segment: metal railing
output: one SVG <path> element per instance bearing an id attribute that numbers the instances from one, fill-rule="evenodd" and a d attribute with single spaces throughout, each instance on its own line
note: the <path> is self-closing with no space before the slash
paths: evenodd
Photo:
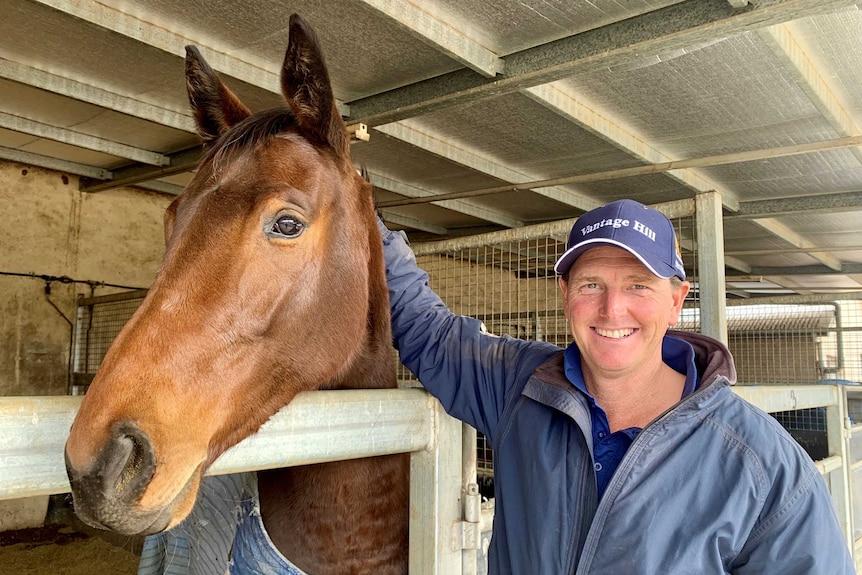
<path id="1" fill-rule="evenodd" d="M 438 401 L 419 388 L 393 390 L 357 390 L 305 392 L 277 414 L 255 434 L 227 451 L 213 465 L 207 474 L 223 474 L 405 452 L 411 452 L 410 521 L 410 573 L 418 575 L 458 574 L 471 575 L 475 573 L 480 519 L 474 512 L 470 522 L 464 520 L 463 495 L 474 490 L 465 481 L 475 486 L 475 476 L 463 475 L 462 424 L 445 414 Z M 82 398 L 61 395 L 57 397 L 0 397 L 0 483 L 0 499 L 13 499 L 66 492 L 70 490 L 65 470 L 63 451 L 70 427 Z"/>
<path id="2" fill-rule="evenodd" d="M 302 393 L 257 432 L 218 458 L 208 474 L 221 474 L 403 452 L 411 452 L 410 574 L 415 575 L 471 575 L 484 571 L 483 537 L 487 540 L 493 514 L 493 506 L 481 506 L 475 484 L 475 452 L 473 435 L 459 422 L 446 415 L 437 401 L 420 389 L 324 391 Z M 862 422 L 862 390 L 848 386 L 820 385 L 812 386 L 736 386 L 735 393 L 768 412 L 824 409 L 828 456 L 815 463 L 829 486 L 843 530 L 858 566 L 862 565 Z M 62 449 L 81 397 L 0 397 L 0 467 L 0 500 L 68 492 Z"/>
<path id="3" fill-rule="evenodd" d="M 846 472 L 849 490 L 846 502 L 848 519 L 850 527 L 849 532 L 857 570 L 862 571 L 862 390 L 846 386 L 842 388 L 847 408 L 847 417 L 845 421 L 847 453 L 844 467 Z"/>

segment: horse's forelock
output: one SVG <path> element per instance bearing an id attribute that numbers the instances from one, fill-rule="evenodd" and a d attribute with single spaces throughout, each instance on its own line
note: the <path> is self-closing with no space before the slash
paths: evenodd
<path id="1" fill-rule="evenodd" d="M 222 135 L 212 147 L 208 149 L 201 163 L 212 163 L 216 168 L 221 164 L 228 161 L 236 152 L 255 147 L 270 138 L 279 134 L 298 131 L 295 117 L 290 109 L 286 107 L 281 107 L 259 112 L 250 116 L 234 126 Z"/>

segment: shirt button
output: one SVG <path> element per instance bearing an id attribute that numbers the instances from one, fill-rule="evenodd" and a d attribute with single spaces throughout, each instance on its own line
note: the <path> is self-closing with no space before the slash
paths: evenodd
<path id="1" fill-rule="evenodd" d="M 598 435 L 599 438 L 604 438 L 606 435 L 606 433 L 604 432 L 599 432 Z"/>
<path id="2" fill-rule="evenodd" d="M 596 462 L 594 466 L 596 472 L 600 472 L 602 470 L 602 466 L 601 463 Z"/>

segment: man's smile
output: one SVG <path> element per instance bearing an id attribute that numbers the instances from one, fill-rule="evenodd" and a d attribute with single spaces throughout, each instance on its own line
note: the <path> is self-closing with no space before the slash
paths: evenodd
<path id="1" fill-rule="evenodd" d="M 615 329 L 611 330 L 595 327 L 594 330 L 598 335 L 608 338 L 615 339 L 621 339 L 627 337 L 635 332 L 636 330 L 632 328 L 620 329 Z"/>

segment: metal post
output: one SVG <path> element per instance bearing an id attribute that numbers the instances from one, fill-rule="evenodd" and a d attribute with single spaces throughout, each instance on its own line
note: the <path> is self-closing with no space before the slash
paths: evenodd
<path id="1" fill-rule="evenodd" d="M 850 484 L 851 480 L 849 454 L 849 431 L 851 426 L 848 415 L 846 391 L 844 386 L 829 386 L 836 389 L 837 403 L 826 406 L 826 416 L 828 451 L 830 456 L 838 456 L 841 460 L 841 466 L 827 474 L 830 490 L 837 514 L 849 548 L 853 554 L 854 546 L 852 507 Z"/>
<path id="2" fill-rule="evenodd" d="M 410 542 L 409 575 L 458 575 L 462 568 L 462 552 L 457 527 L 461 520 L 462 464 L 462 424 L 445 413 L 438 401 L 429 397 L 434 415 L 432 426 L 436 438 L 428 448 L 411 454 L 410 509 Z"/>
<path id="3" fill-rule="evenodd" d="M 852 549 L 854 560 L 857 570 L 862 568 L 862 539 L 856 529 L 856 521 L 861 519 L 855 516 L 853 497 L 858 493 L 857 485 L 862 479 L 860 472 L 862 468 L 862 456 L 858 455 L 858 450 L 848 450 L 848 460 L 847 464 L 850 490 L 850 519 L 852 530 Z M 853 421 L 848 417 L 848 446 L 852 441 L 858 443 L 862 438 L 862 423 Z M 845 386 L 844 392 L 848 416 L 850 412 L 850 400 L 862 401 L 862 392 Z"/>
<path id="4" fill-rule="evenodd" d="M 722 207 L 721 196 L 716 192 L 708 192 L 696 195 L 696 217 L 698 252 L 698 280 L 701 333 L 714 337 L 726 345 L 728 341 L 726 314 L 726 291 L 724 265 L 724 249 Z"/>

